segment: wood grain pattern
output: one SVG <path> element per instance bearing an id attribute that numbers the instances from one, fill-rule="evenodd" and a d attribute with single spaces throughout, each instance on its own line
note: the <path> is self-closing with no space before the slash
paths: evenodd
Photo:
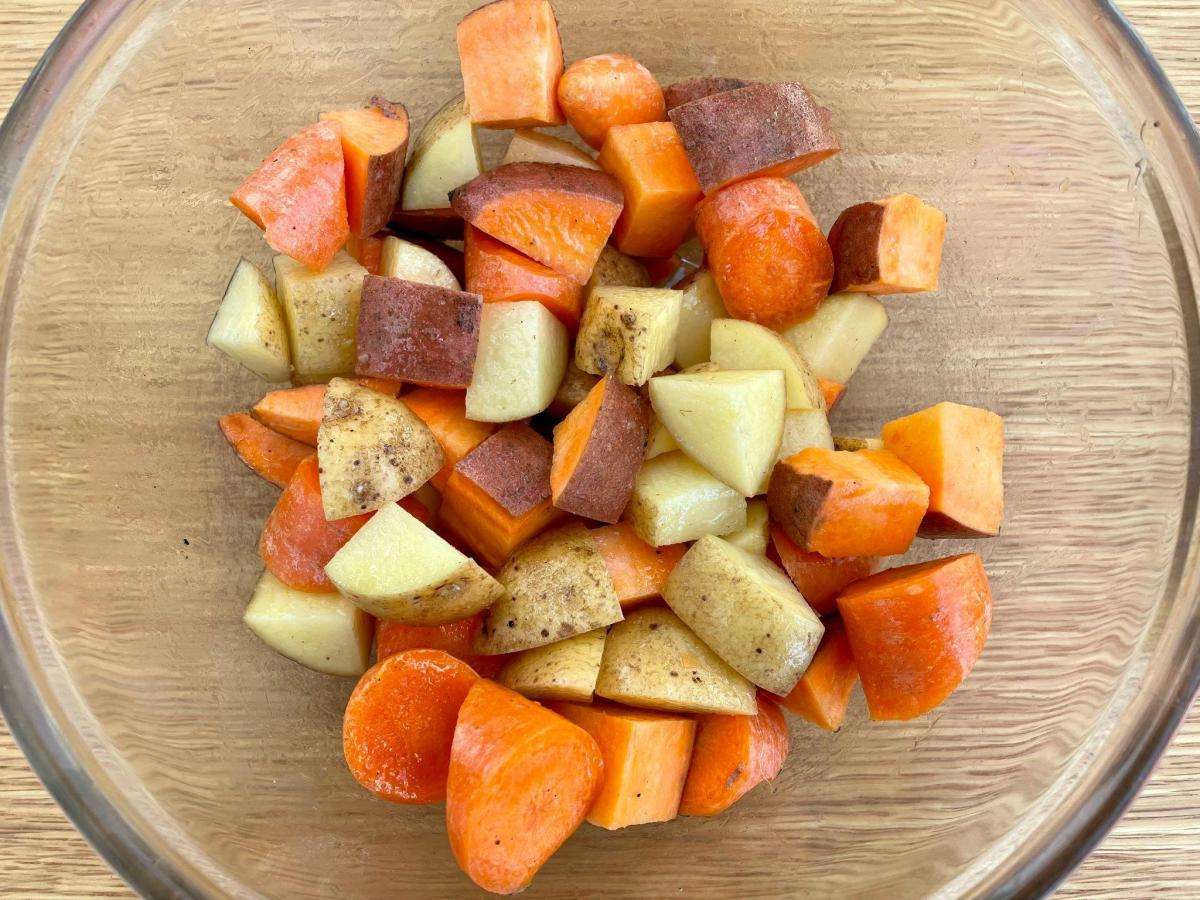
<path id="1" fill-rule="evenodd" d="M 1062 896 L 1134 898 L 1157 895 L 1200 896 L 1200 868 L 1194 862 L 1200 841 L 1200 712 L 1195 710 L 1143 793 L 1120 824 L 1061 890 Z M 36 781 L 0 723 L 0 897 L 126 897 L 129 892 L 86 845 Z M 1200 118 L 1200 29 L 1183 27 L 1200 15 L 1199 0 L 1126 0 L 1123 6 L 1158 55 L 1196 117 Z M 0 109 L 5 108 L 30 68 L 76 5 L 58 0 L 0 0 Z"/>

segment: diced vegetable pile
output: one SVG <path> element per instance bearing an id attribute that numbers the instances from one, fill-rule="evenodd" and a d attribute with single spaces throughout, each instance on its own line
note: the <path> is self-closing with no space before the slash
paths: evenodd
<path id="1" fill-rule="evenodd" d="M 790 742 L 782 708 L 830 732 L 840 729 L 858 680 L 873 720 L 911 720 L 944 702 L 982 654 L 993 612 L 988 580 L 977 553 L 884 569 L 883 558 L 907 553 L 916 538 L 994 537 L 1002 524 L 1003 423 L 993 412 L 947 402 L 894 419 L 875 437 L 835 437 L 827 417 L 889 318 L 877 296 L 937 289 L 946 216 L 910 195 L 850 207 L 825 235 L 791 176 L 840 152 L 831 114 L 801 85 L 702 76 L 665 88 L 634 58 L 614 52 L 564 66 L 556 18 L 547 0 L 498 0 L 467 15 L 457 29 L 464 92 L 436 113 L 412 143 L 405 106 L 376 97 L 365 107 L 330 112 L 282 143 L 231 197 L 275 249 L 274 283 L 247 261 L 238 262 L 208 341 L 268 381 L 294 381 L 219 424 L 242 461 L 281 490 L 258 547 L 266 567 L 244 619 L 271 648 L 316 671 L 361 678 L 344 713 L 344 755 L 352 776 L 378 797 L 401 803 L 445 803 L 450 847 L 466 875 L 489 892 L 517 892 L 584 820 L 607 830 L 722 812 L 783 769 Z M 515 129 L 501 165 L 484 168 L 476 129 Z M 598 155 L 538 129 L 567 123 Z"/>

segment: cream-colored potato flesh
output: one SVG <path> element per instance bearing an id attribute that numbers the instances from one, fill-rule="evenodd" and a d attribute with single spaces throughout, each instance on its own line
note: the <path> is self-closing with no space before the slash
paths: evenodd
<path id="1" fill-rule="evenodd" d="M 448 193 L 479 176 L 484 169 L 475 127 L 471 123 L 466 100 L 461 96 L 444 105 L 429 121 L 417 137 L 412 156 L 407 165 L 400 206 L 405 210 L 449 209 Z"/>
<path id="2" fill-rule="evenodd" d="M 717 319 L 711 325 L 710 360 L 723 370 L 767 370 L 778 369 L 784 373 L 787 398 L 786 409 L 825 409 L 825 402 L 816 377 L 798 351 L 776 333 L 756 323 L 733 319 Z"/>
<path id="3" fill-rule="evenodd" d="M 641 538 L 653 546 L 663 546 L 697 539 L 705 534 L 726 534 L 743 528 L 746 524 L 747 506 L 745 498 L 683 453 L 677 451 L 659 456 L 644 463 L 638 473 L 626 516 Z"/>
<path id="4" fill-rule="evenodd" d="M 290 356 L 288 334 L 284 316 L 271 283 L 253 264 L 243 259 L 235 268 L 207 337 L 207 343 L 266 380 L 274 382 L 287 381 L 290 376 Z"/>
<path id="5" fill-rule="evenodd" d="M 681 310 L 676 342 L 675 364 L 681 370 L 710 360 L 711 323 L 728 315 L 714 278 L 706 268 L 696 273 L 691 283 L 681 291 Z"/>
<path id="6" fill-rule="evenodd" d="M 794 345 L 818 376 L 843 384 L 847 384 L 869 351 L 888 325 L 888 315 L 883 304 L 874 297 L 856 293 L 840 293 L 827 298 L 812 316 L 783 332 L 783 336 Z"/>
<path id="7" fill-rule="evenodd" d="M 389 236 L 384 239 L 380 260 L 380 276 L 397 278 L 412 282 L 443 287 L 452 290 L 461 290 L 461 286 L 444 262 L 429 250 L 394 236 Z"/>
<path id="8" fill-rule="evenodd" d="M 497 680 L 507 687 L 532 699 L 590 702 L 594 692 L 605 645 L 606 629 L 601 628 L 565 640 L 521 652 L 506 663 Z"/>
<path id="9" fill-rule="evenodd" d="M 569 351 L 569 337 L 564 325 L 537 300 L 485 304 L 481 315 L 479 344 L 472 381 L 466 392 L 466 414 L 469 419 L 480 422 L 509 422 L 531 417 L 545 410 L 553 400 L 565 374 Z"/>
<path id="10" fill-rule="evenodd" d="M 769 526 L 767 502 L 763 499 L 757 499 L 747 502 L 747 519 L 746 524 L 743 528 L 723 536 L 727 542 L 747 552 L 758 555 L 765 555 L 769 537 Z"/>
<path id="11" fill-rule="evenodd" d="M 276 288 L 286 319 L 292 353 L 292 362 L 296 380 L 302 383 L 322 382 L 339 375 L 353 375 L 356 362 L 356 335 L 363 280 L 368 271 L 342 250 L 324 271 L 316 272 L 284 255 L 274 257 Z"/>

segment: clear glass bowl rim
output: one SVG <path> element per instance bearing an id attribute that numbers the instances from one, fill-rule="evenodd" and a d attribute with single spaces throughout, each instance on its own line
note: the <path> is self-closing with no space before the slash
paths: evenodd
<path id="1" fill-rule="evenodd" d="M 132 888 L 145 897 L 205 897 L 210 895 L 182 868 L 161 857 L 90 776 L 42 698 L 33 673 L 26 667 L 14 624 L 0 605 L 0 708 L 17 743 L 41 780 L 81 834 Z M 1006 860 L 1007 877 L 988 886 L 987 897 L 1042 896 L 1048 894 L 1087 856 L 1123 814 L 1153 770 L 1200 689 L 1200 641 L 1193 641 L 1168 699 L 1153 709 L 1123 753 L 1099 773 L 1102 788 L 1070 813 L 1057 832 L 1024 844 Z M 29 76 L 0 127 L 0 220 L 7 214 L 13 187 L 39 131 L 73 74 L 127 9 L 142 0 L 86 0 L 55 38 Z M 1132 65 L 1137 68 L 1173 120 L 1171 124 L 1185 138 L 1192 165 L 1200 171 L 1200 134 L 1165 72 L 1128 19 L 1110 0 L 1090 0 L 1098 20 L 1105 21 L 1122 39 Z M 6 462 L 0 455 L 0 528 L 12 533 L 12 510 Z M 9 598 L 14 591 L 9 571 L 11 546 L 0 544 L 0 587 Z M 1190 471 L 1196 473 L 1200 417 L 1193 403 Z M 0 418 L 2 422 L 5 372 L 0 368 Z M 1194 483 L 1185 504 L 1195 506 Z M 1189 516 L 1185 515 L 1181 530 L 1191 532 Z"/>

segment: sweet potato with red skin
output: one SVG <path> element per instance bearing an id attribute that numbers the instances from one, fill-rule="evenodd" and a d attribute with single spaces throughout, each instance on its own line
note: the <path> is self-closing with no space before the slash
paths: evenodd
<path id="1" fill-rule="evenodd" d="M 584 304 L 584 292 L 579 283 L 530 258 L 472 226 L 467 226 L 465 252 L 467 290 L 481 296 L 485 303 L 536 300 L 548 309 L 572 332 L 577 331 Z"/>
<path id="2" fill-rule="evenodd" d="M 603 146 L 608 132 L 613 126 L 661 121 L 666 113 L 663 91 L 652 73 L 632 57 L 619 53 L 609 53 L 586 58 L 572 63 L 563 74 L 558 84 L 557 93 L 561 108 L 569 123 L 587 144 L 598 149 Z"/>
<path id="3" fill-rule="evenodd" d="M 708 264 L 730 316 L 750 320 L 777 330 L 786 328 L 813 311 L 827 295 L 833 275 L 833 255 L 801 191 L 791 182 L 777 178 L 756 178 L 735 184 L 706 198 L 697 208 L 696 229 L 705 249 Z"/>
<path id="4" fill-rule="evenodd" d="M 332 122 L 319 122 L 298 132 L 274 150 L 258 169 L 231 196 L 231 202 L 261 228 L 269 246 L 316 271 L 324 269 L 343 247 L 349 234 L 345 189 L 345 164 L 342 149 L 340 125 Z"/>
<path id="5" fill-rule="evenodd" d="M 491 128 L 530 128 L 563 124 L 564 120 L 558 104 L 556 89 L 563 72 L 563 55 L 554 11 L 548 0 L 495 0 L 472 11 L 459 23 L 456 36 L 465 95 L 473 124 Z"/>
<path id="6" fill-rule="evenodd" d="M 717 94 L 752 86 L 755 82 L 737 78 L 717 76 L 700 76 L 673 83 L 664 89 L 665 104 L 668 112 L 687 103 Z"/>
<path id="7" fill-rule="evenodd" d="M 872 574 L 878 565 L 878 557 L 872 556 L 829 558 L 802 549 L 791 540 L 778 525 L 772 525 L 770 529 L 772 548 L 782 567 L 813 610 L 823 617 L 835 612 L 837 597 L 847 586 Z"/>
<path id="8" fill-rule="evenodd" d="M 252 408 L 251 413 L 256 419 L 274 431 L 315 448 L 318 430 L 323 414 L 326 384 L 315 384 L 267 392 Z M 399 381 L 377 378 L 354 378 L 356 383 L 393 397 L 397 396 L 402 386 Z"/>
<path id="9" fill-rule="evenodd" d="M 582 284 L 586 283 L 622 209 L 624 199 L 618 182 L 607 173 L 570 166 L 540 163 L 515 163 L 492 169 L 451 193 L 451 207 L 468 223 L 539 262 Z"/>
<path id="10" fill-rule="evenodd" d="M 829 557 L 898 555 L 907 551 L 919 528 L 929 503 L 929 490 L 912 469 L 888 451 L 837 451 L 811 446 L 776 464 L 769 483 L 768 502 L 771 517 L 799 547 Z"/>
<path id="11" fill-rule="evenodd" d="M 286 487 L 300 464 L 314 452 L 312 447 L 271 430 L 246 413 L 224 415 L 219 421 L 220 429 L 241 460 L 253 471 L 269 482 L 281 488 Z"/>
<path id="12" fill-rule="evenodd" d="M 359 238 L 365 238 L 375 234 L 386 226 L 399 196 L 403 181 L 409 137 L 409 119 L 405 106 L 374 96 L 369 107 L 322 114 L 321 120 L 337 122 L 341 127 L 341 137 L 345 169 L 346 201 L 350 233 Z"/>
<path id="13" fill-rule="evenodd" d="M 853 689 L 858 680 L 858 671 L 844 626 L 840 620 L 834 619 L 826 623 L 825 634 L 810 665 L 793 690 L 785 697 L 779 699 L 779 703 L 787 710 L 828 731 L 838 731 L 843 723 Z"/>
<path id="14" fill-rule="evenodd" d="M 550 478 L 553 504 L 563 511 L 610 524 L 618 522 L 628 502 L 637 472 L 643 460 L 651 413 L 649 403 L 643 395 L 610 375 L 597 383 L 582 402 L 554 429 L 553 457 Z"/>
<path id="15" fill-rule="evenodd" d="M 360 375 L 392 378 L 424 386 L 465 389 L 471 381 L 479 339 L 479 324 L 482 302 L 478 296 L 438 286 L 369 275 L 364 278 L 357 336 L 357 370 Z"/>
<path id="16" fill-rule="evenodd" d="M 676 107 L 670 111 L 669 118 L 675 125 L 704 192 L 709 195 L 725 186 L 744 179 L 766 177 L 784 178 L 815 165 L 840 151 L 840 146 L 831 128 L 829 112 L 821 107 L 801 83 L 792 82 L 758 84 L 708 95 Z"/>
<path id="17" fill-rule="evenodd" d="M 398 203 L 391 216 L 390 224 L 408 240 L 412 240 L 411 234 L 417 234 L 443 240 L 462 240 L 464 233 L 464 224 L 461 216 L 448 207 L 443 209 L 402 210 Z"/>
<path id="18" fill-rule="evenodd" d="M 992 596 L 981 558 L 974 553 L 889 570 L 855 583 L 840 595 L 838 603 L 873 720 L 908 720 L 937 707 L 961 684 L 981 655 L 989 633 L 992 616 Z"/>
<path id="19" fill-rule="evenodd" d="M 503 666 L 508 657 L 504 655 L 490 656 L 481 656 L 474 653 L 472 647 L 473 639 L 482 617 L 480 613 L 465 619 L 437 626 L 410 625 L 390 620 L 379 620 L 376 627 L 375 642 L 377 659 L 381 660 L 405 651 L 423 649 L 443 651 L 466 663 L 482 677 L 494 678 Z"/>
<path id="20" fill-rule="evenodd" d="M 937 290 L 947 220 L 944 213 L 911 195 L 899 195 L 870 203 L 860 204 L 843 211 L 828 235 L 836 266 L 832 291 L 877 294 L 915 293 Z"/>
<path id="21" fill-rule="evenodd" d="M 479 423 L 467 419 L 465 411 L 465 398 L 463 392 L 433 388 L 418 388 L 405 394 L 400 398 L 429 428 L 442 447 L 445 460 L 443 468 L 429 482 L 440 491 L 444 489 L 450 473 L 459 461 L 495 432 L 497 426 L 492 423 Z"/>

